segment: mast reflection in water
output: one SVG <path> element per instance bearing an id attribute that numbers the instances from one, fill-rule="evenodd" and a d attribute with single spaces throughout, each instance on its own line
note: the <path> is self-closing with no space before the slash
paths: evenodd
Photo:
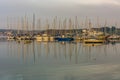
<path id="1" fill-rule="evenodd" d="M 109 80 L 120 79 L 120 77 L 117 75 L 120 75 L 120 52 L 119 54 L 120 50 L 119 48 L 120 46 L 119 42 L 118 44 L 111 45 L 113 44 L 94 45 L 88 44 L 88 45 L 80 43 L 70 42 L 31 42 L 26 44 L 25 42 L 5 41 L 1 41 L 0 44 L 0 80 L 102 80 Z"/>

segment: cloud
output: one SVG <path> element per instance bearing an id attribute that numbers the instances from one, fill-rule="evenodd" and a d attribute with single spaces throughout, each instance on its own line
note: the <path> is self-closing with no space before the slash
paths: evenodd
<path id="1" fill-rule="evenodd" d="M 112 16 L 110 15 L 115 15 L 120 13 L 119 10 L 118 4 L 119 5 L 120 5 L 120 1 L 118 0 L 0 0 L 0 7 L 1 13 L 6 14 L 13 13 L 18 14 L 16 13 L 35 12 L 39 12 L 39 13 L 48 15 L 51 14 L 56 15 L 54 14 L 59 15 L 78 15 L 82 14 L 86 16 L 87 15 L 93 14 L 94 15 L 102 15 L 106 16 L 106 13 L 108 17 L 108 13 L 106 12 L 110 12 L 109 15 Z M 116 12 L 117 11 L 119 12 Z"/>
<path id="2" fill-rule="evenodd" d="M 120 5 L 120 1 L 118 0 L 0 0 L 0 7 L 5 7 L 9 9 L 9 7 L 17 7 L 15 8 L 19 7 L 17 8 L 21 7 L 25 7 L 23 8 L 29 7 L 27 8 L 31 7 L 29 8 L 33 7 L 40 8 L 42 7 L 43 8 L 58 7 L 69 7 L 79 5 L 88 5 L 86 6 L 93 5 L 106 5 L 104 4 L 109 5 L 107 4 L 111 5 L 115 5 L 119 6 Z"/>
<path id="3" fill-rule="evenodd" d="M 93 17 L 97 17 L 95 16 L 103 17 L 103 18 L 112 20 L 113 18 L 119 20 L 120 20 L 119 16 L 120 12 L 119 9 L 120 11 L 120 0 L 0 0 L 0 8 L 1 12 L 0 16 L 16 16 L 16 15 L 18 16 L 25 15 L 25 13 L 30 14 L 30 15 L 34 13 L 33 12 L 41 16 L 79 16 L 86 17 L 84 16 Z"/>

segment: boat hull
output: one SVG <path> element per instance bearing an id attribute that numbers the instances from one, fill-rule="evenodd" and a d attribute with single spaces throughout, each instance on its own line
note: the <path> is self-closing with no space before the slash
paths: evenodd
<path id="1" fill-rule="evenodd" d="M 73 41 L 75 39 L 71 38 L 55 38 L 55 40 L 60 41 Z"/>
<path id="2" fill-rule="evenodd" d="M 102 40 L 91 40 L 87 39 L 89 40 L 84 40 L 84 43 L 104 43 L 106 41 Z"/>

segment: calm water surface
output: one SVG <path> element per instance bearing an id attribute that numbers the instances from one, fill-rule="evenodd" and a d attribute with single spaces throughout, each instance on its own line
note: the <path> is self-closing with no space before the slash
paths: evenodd
<path id="1" fill-rule="evenodd" d="M 120 46 L 119 42 L 118 44 L 111 45 L 113 44 L 107 44 L 102 45 L 92 46 L 85 45 L 81 43 L 71 43 L 51 42 L 34 42 L 27 44 L 26 44 L 23 42 L 17 43 L 19 42 L 11 41 L 0 41 L 0 80 L 120 80 Z"/>

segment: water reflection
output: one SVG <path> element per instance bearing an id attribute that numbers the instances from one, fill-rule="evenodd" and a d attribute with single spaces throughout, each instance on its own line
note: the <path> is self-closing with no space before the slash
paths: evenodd
<path id="1" fill-rule="evenodd" d="M 90 63 L 100 62 L 111 61 L 113 58 L 118 59 L 119 51 L 120 51 L 118 48 L 120 45 L 118 44 L 114 45 L 110 44 L 105 45 L 107 44 L 102 45 L 100 44 L 92 45 L 94 44 L 86 44 L 71 42 L 72 43 L 64 42 L 35 42 L 34 40 L 34 42 L 27 44 L 26 44 L 23 42 L 8 42 L 8 51 L 9 57 L 11 56 L 18 60 L 18 62 L 22 63 L 39 64 L 45 63 L 60 64 L 71 64 Z M 111 58 L 112 56 L 112 59 Z"/>
<path id="2" fill-rule="evenodd" d="M 1 50 L 0 57 L 0 80 L 120 80 L 120 76 L 119 78 L 120 72 L 120 48 L 119 50 L 120 44 L 112 44 L 94 45 L 85 45 L 81 43 L 77 42 L 34 42 L 28 43 L 20 42 L 10 41 L 8 42 L 0 42 L 0 52 Z"/>

